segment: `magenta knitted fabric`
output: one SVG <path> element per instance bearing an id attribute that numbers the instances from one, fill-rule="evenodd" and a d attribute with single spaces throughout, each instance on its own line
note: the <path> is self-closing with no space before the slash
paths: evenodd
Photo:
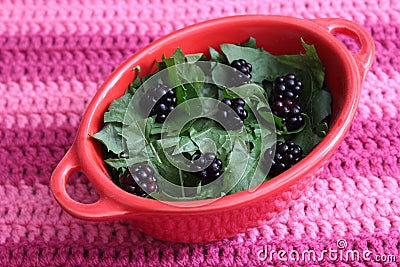
<path id="1" fill-rule="evenodd" d="M 127 1 L 105 0 L 101 6 L 99 1 L 82 1 L 3 0 L 0 7 L 0 266 L 258 266 L 262 265 L 363 266 L 381 266 L 376 256 L 386 260 L 386 266 L 396 266 L 400 260 L 400 20 L 400 1 L 388 0 L 369 1 L 345 0 L 206 1 L 182 0 Z M 351 129 L 320 179 L 292 206 L 269 221 L 260 221 L 258 227 L 228 239 L 204 244 L 182 244 L 159 241 L 141 233 L 126 221 L 101 222 L 97 223 L 78 220 L 65 213 L 54 199 L 49 186 L 51 173 L 72 143 L 84 111 L 93 95 L 112 69 L 137 50 L 159 37 L 192 23 L 228 15 L 252 13 L 289 15 L 304 18 L 329 17 L 342 17 L 363 25 L 372 35 L 376 43 L 376 59 L 366 78 L 358 111 Z M 370 252 L 369 257 L 356 260 L 327 256 L 319 260 L 296 259 L 288 256 L 292 250 L 299 252 L 313 250 L 318 254 L 331 249 L 341 253 L 346 249 Z M 97 199 L 97 194 L 84 175 L 76 174 L 69 180 L 68 191 L 76 199 L 87 204 Z M 271 253 L 282 250 L 286 254 Z"/>

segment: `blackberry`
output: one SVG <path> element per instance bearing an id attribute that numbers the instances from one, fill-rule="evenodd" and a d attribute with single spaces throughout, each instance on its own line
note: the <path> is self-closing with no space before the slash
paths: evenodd
<path id="1" fill-rule="evenodd" d="M 194 174 L 196 177 L 202 181 L 202 184 L 206 184 L 211 182 L 215 180 L 219 177 L 221 176 L 222 172 L 223 162 L 219 159 L 218 159 L 214 153 L 204 153 L 196 158 L 196 164 L 192 164 L 192 170 L 195 171 Z"/>
<path id="2" fill-rule="evenodd" d="M 252 69 L 252 65 L 244 60 L 245 59 L 239 59 L 237 60 L 233 60 L 230 65 L 232 67 L 244 74 L 246 78 L 251 79 L 252 75 L 251 74 Z"/>
<path id="3" fill-rule="evenodd" d="M 245 101 L 241 98 L 237 98 L 231 99 L 225 98 L 221 100 L 222 105 L 218 105 L 218 110 L 216 114 L 217 119 L 225 122 L 225 125 L 228 130 L 232 130 L 241 128 L 243 125 L 243 121 L 248 117 L 248 113 L 246 109 L 244 108 L 245 106 Z M 223 104 L 227 105 L 231 108 L 226 108 Z"/>
<path id="4" fill-rule="evenodd" d="M 243 122 L 248 116 L 248 114 L 247 110 L 244 109 L 245 103 L 245 101 L 241 98 L 236 98 L 232 99 L 224 98 L 221 102 L 227 105 L 232 108 L 235 112 L 240 118 Z"/>
<path id="5" fill-rule="evenodd" d="M 160 123 L 164 122 L 169 113 L 175 108 L 177 104 L 177 100 L 176 95 L 174 90 L 166 85 L 158 84 L 158 85 L 150 89 L 146 94 L 142 102 L 142 107 L 145 109 L 151 106 L 152 108 L 150 112 L 149 117 L 156 115 L 155 121 Z M 163 96 L 157 100 L 156 100 L 161 94 Z"/>
<path id="6" fill-rule="evenodd" d="M 285 99 L 287 99 L 293 101 L 297 101 L 303 88 L 302 82 L 298 80 L 296 80 L 296 76 L 293 74 L 286 74 L 288 75 L 276 77 L 272 91 L 275 98 L 276 97 L 281 96 Z"/>
<path id="7" fill-rule="evenodd" d="M 268 160 L 272 160 L 271 167 L 268 174 L 272 177 L 276 176 L 287 170 L 301 160 L 303 156 L 303 149 L 292 140 L 288 140 L 284 142 L 280 141 L 277 142 L 275 151 L 275 155 L 273 157 L 273 151 L 271 148 L 266 150 L 264 154 L 264 159 Z"/>
<path id="8" fill-rule="evenodd" d="M 304 123 L 304 119 L 302 114 L 300 113 L 302 112 L 301 108 L 298 104 L 294 103 L 290 100 L 279 97 L 279 98 L 272 102 L 272 106 L 271 109 L 274 115 L 275 115 L 281 118 L 282 120 L 283 125 L 285 126 L 288 131 L 294 131 L 300 128 Z"/>
<path id="9" fill-rule="evenodd" d="M 145 197 L 152 192 L 158 191 L 157 179 L 154 175 L 154 172 L 152 168 L 146 164 L 136 164 L 127 169 L 123 174 L 120 179 L 120 187 L 124 190 L 130 193 L 138 196 Z"/>

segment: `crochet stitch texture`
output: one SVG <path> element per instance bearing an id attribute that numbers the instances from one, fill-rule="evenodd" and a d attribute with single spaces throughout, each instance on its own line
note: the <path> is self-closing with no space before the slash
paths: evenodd
<path id="1" fill-rule="evenodd" d="M 400 2 L 392 0 L 365 1 L 355 0 L 312 0 L 240 1 L 148 0 L 128 1 L 105 0 L 102 5 L 95 1 L 60 0 L 47 2 L 42 0 L 3 0 L 0 6 L 0 266 L 258 266 L 262 265 L 359 266 L 380 266 L 381 262 L 342 261 L 326 258 L 321 261 L 280 261 L 277 256 L 263 261 L 257 257 L 257 252 L 265 246 L 271 251 L 298 249 L 321 251 L 325 248 L 335 248 L 339 239 L 347 240 L 347 248 L 368 249 L 375 255 L 395 255 L 400 262 L 400 101 Z M 340 17 L 351 20 L 365 27 L 374 37 L 376 48 L 376 59 L 365 81 L 357 113 L 352 127 L 323 174 L 293 206 L 267 221 L 260 221 L 259 226 L 229 239 L 202 244 L 182 244 L 159 241 L 143 234 L 124 221 L 101 222 L 97 223 L 78 220 L 65 213 L 54 199 L 49 186 L 51 173 L 72 143 L 84 111 L 97 89 L 111 71 L 134 52 L 159 37 L 190 24 L 223 16 L 254 13 L 289 15 L 303 18 Z M 94 202 L 98 196 L 85 176 L 77 173 L 68 181 L 68 190 L 75 199 L 84 203 Z M 352 50 L 356 49 L 356 44 L 338 35 Z M 393 262 L 385 262 L 386 266 L 398 266 Z"/>

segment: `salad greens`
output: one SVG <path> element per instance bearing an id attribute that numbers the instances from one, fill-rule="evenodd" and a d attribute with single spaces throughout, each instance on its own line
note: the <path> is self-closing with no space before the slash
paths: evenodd
<path id="1" fill-rule="evenodd" d="M 147 158 L 158 173 L 171 183 L 192 188 L 192 190 L 182 192 L 180 199 L 202 199 L 214 197 L 217 190 L 222 195 L 236 193 L 256 185 L 252 179 L 259 170 L 257 166 L 266 149 L 272 146 L 266 139 L 272 134 L 276 134 L 276 140 L 294 140 L 303 150 L 306 155 L 322 140 L 328 131 L 332 97 L 325 85 L 325 70 L 314 46 L 301 40 L 305 53 L 290 55 L 273 55 L 257 46 L 254 37 L 241 44 L 223 44 L 216 48 L 209 48 L 209 57 L 202 53 L 185 55 L 179 47 L 170 57 L 163 56 L 162 61 L 156 62 L 157 72 L 183 63 L 210 62 L 225 64 L 241 58 L 252 64 L 252 84 L 244 84 L 235 89 L 247 92 L 247 98 L 256 102 L 256 112 L 248 108 L 249 116 L 244 122 L 244 129 L 248 135 L 246 139 L 240 134 L 230 133 L 215 121 L 205 118 L 195 118 L 184 125 L 178 135 L 161 138 L 166 129 L 152 117 L 144 118 L 136 122 L 140 127 L 130 124 L 129 116 L 133 116 L 129 109 L 130 103 L 143 84 L 156 73 L 149 74 L 140 78 L 140 65 L 133 69 L 138 75 L 127 88 L 125 94 L 111 103 L 108 110 L 104 115 L 104 127 L 92 137 L 102 143 L 104 148 L 104 160 L 113 176 L 122 175 L 129 166 Z M 293 73 L 304 83 L 299 102 L 302 107 L 305 123 L 300 129 L 290 132 L 283 125 L 280 118 L 270 113 L 266 116 L 261 110 L 270 110 L 260 98 L 269 99 L 275 77 Z M 179 84 L 175 89 L 178 105 L 192 99 L 203 97 L 219 100 L 226 97 L 235 97 L 235 92 L 218 85 L 224 77 L 218 74 L 218 68 L 214 69 L 211 75 L 215 83 L 204 81 L 203 77 L 190 77 L 203 73 L 189 68 L 178 68 L 168 72 L 168 79 L 177 81 L 183 77 L 193 78 L 196 82 Z M 224 169 L 224 177 L 219 186 L 207 187 L 202 185 L 200 181 L 189 172 L 180 169 L 170 162 L 169 158 L 181 154 L 189 160 L 194 159 L 198 154 L 213 151 L 226 165 L 232 161 L 231 167 Z M 179 199 L 162 191 L 149 194 L 153 198 Z M 234 184 L 226 178 L 240 171 L 242 175 L 236 179 Z M 271 128 L 260 124 L 258 116 L 275 125 Z M 272 178 L 264 173 L 262 182 Z M 118 180 L 117 176 L 112 178 Z M 244 163 L 243 158 L 247 159 Z"/>

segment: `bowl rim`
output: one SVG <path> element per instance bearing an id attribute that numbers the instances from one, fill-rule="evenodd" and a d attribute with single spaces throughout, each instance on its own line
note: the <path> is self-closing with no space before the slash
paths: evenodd
<path id="1" fill-rule="evenodd" d="M 113 202 L 123 205 L 133 211 L 138 210 L 145 212 L 181 213 L 208 212 L 237 207 L 258 201 L 294 184 L 298 180 L 310 173 L 314 167 L 318 166 L 331 156 L 342 140 L 349 129 L 354 118 L 360 95 L 362 79 L 353 56 L 347 49 L 343 49 L 344 45 L 327 30 L 311 20 L 287 16 L 254 14 L 256 15 L 236 15 L 214 19 L 194 24 L 165 35 L 139 50 L 119 65 L 116 69 L 101 85 L 92 100 L 89 104 L 78 131 L 76 141 L 73 145 L 79 150 L 79 161 L 82 165 L 82 170 L 88 177 L 100 194 L 106 196 L 111 196 Z M 260 23 L 278 22 L 286 24 L 296 24 L 313 31 L 315 35 L 319 35 L 323 38 L 328 39 L 331 44 L 331 49 L 338 51 L 341 60 L 348 62 L 349 66 L 344 73 L 348 73 L 348 86 L 353 89 L 344 103 L 343 108 L 339 113 L 337 122 L 331 126 L 330 130 L 326 136 L 309 154 L 293 167 L 281 174 L 259 185 L 255 191 L 251 193 L 247 190 L 219 198 L 207 205 L 201 205 L 204 200 L 197 200 L 186 202 L 190 208 L 168 204 L 162 201 L 144 198 L 127 193 L 114 184 L 108 174 L 103 173 L 93 158 L 92 153 L 88 147 L 88 143 L 93 141 L 90 136 L 91 132 L 89 126 L 93 124 L 94 113 L 102 103 L 106 95 L 114 86 L 117 80 L 141 58 L 153 50 L 160 49 L 175 38 L 211 27 L 224 25 L 241 23 L 249 20 Z M 113 198 L 115 189 L 119 190 L 120 196 Z"/>

